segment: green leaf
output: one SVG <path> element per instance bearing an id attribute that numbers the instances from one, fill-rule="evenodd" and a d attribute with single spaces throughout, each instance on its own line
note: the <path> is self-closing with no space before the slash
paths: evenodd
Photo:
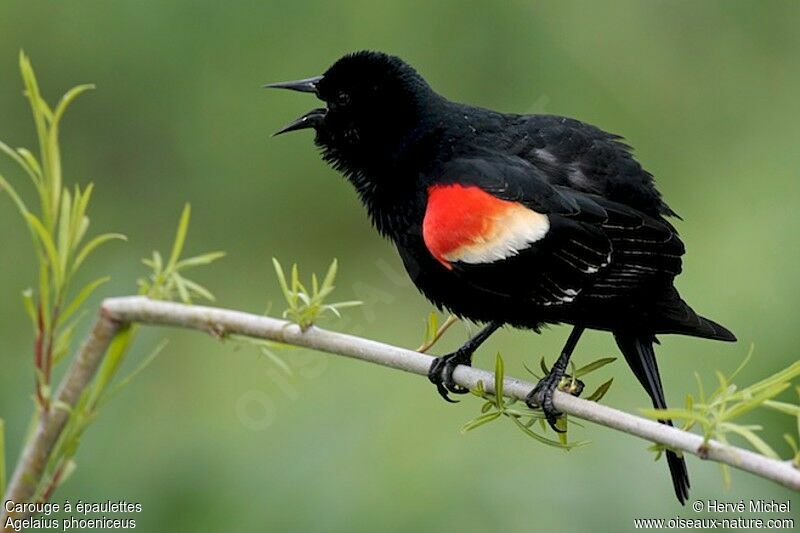
<path id="1" fill-rule="evenodd" d="M 616 357 L 608 357 L 599 359 L 580 368 L 575 371 L 574 377 L 578 378 L 594 371 L 615 361 L 616 361 Z"/>
<path id="2" fill-rule="evenodd" d="M 755 394 L 763 390 L 774 386 L 780 384 L 788 383 L 800 375 L 800 359 L 788 367 L 743 390 L 744 393 Z"/>
<path id="3" fill-rule="evenodd" d="M 41 186 L 40 173 L 38 173 L 20 153 L 19 151 L 11 149 L 11 148 L 0 140 L 0 151 L 5 153 L 20 166 L 29 177 L 38 191 Z"/>
<path id="4" fill-rule="evenodd" d="M 638 409 L 644 416 L 658 420 L 666 419 L 670 419 L 693 420 L 701 423 L 706 422 L 705 417 L 695 412 L 684 409 L 676 408 L 671 408 L 667 409 Z"/>
<path id="5" fill-rule="evenodd" d="M 53 348 L 53 366 L 56 366 L 68 352 L 73 335 L 82 315 L 81 314 L 69 324 L 60 329 L 57 335 Z"/>
<path id="6" fill-rule="evenodd" d="M 487 413 L 483 414 L 468 422 L 462 426 L 461 431 L 463 433 L 473 430 L 479 427 L 495 420 L 501 416 L 503 412 L 497 411 Z"/>
<path id="7" fill-rule="evenodd" d="M 789 383 L 779 383 L 772 384 L 769 388 L 758 388 L 759 392 L 748 399 L 731 408 L 725 412 L 722 418 L 725 420 L 731 420 L 737 418 L 743 414 L 757 408 L 767 400 L 779 394 L 791 386 Z"/>
<path id="8" fill-rule="evenodd" d="M 215 297 L 208 289 L 201 285 L 191 280 L 181 277 L 182 280 L 188 290 L 194 293 L 198 296 L 212 302 L 215 301 Z M 177 276 L 179 275 L 175 274 Z"/>
<path id="9" fill-rule="evenodd" d="M 332 287 L 336 277 L 338 270 L 338 261 L 334 258 L 331 264 L 321 285 L 321 289 Z"/>
<path id="10" fill-rule="evenodd" d="M 111 341 L 105 357 L 102 362 L 95 378 L 88 391 L 87 409 L 92 410 L 96 406 L 117 372 L 129 348 L 135 328 L 129 324 L 121 328 L 115 335 Z"/>
<path id="11" fill-rule="evenodd" d="M 28 288 L 22 292 L 23 304 L 26 312 L 32 324 L 34 333 L 37 331 L 38 327 L 37 313 L 35 308 L 35 304 L 33 298 L 33 293 L 32 289 Z"/>
<path id="12" fill-rule="evenodd" d="M 63 273 L 60 268 L 59 256 L 51 234 L 45 227 L 40 219 L 32 213 L 26 211 L 25 217 L 29 224 L 34 230 L 44 251 L 50 266 L 54 275 L 54 282 L 56 287 L 60 287 L 63 279 Z"/>
<path id="13" fill-rule="evenodd" d="M 222 251 L 215 251 L 185 259 L 178 261 L 175 267 L 176 271 L 210 264 L 225 256 L 227 254 Z"/>
<path id="14" fill-rule="evenodd" d="M 764 406 L 792 416 L 800 416 L 800 405 L 790 404 L 785 402 L 781 402 L 772 400 L 766 400 L 763 404 Z"/>
<path id="15" fill-rule="evenodd" d="M 104 405 L 112 398 L 119 394 L 123 389 L 129 385 L 131 381 L 135 378 L 150 365 L 157 356 L 161 353 L 168 343 L 168 340 L 163 339 L 142 361 L 133 371 L 122 379 L 107 393 L 101 398 L 98 407 Z"/>
<path id="16" fill-rule="evenodd" d="M 70 240 L 70 224 L 72 203 L 72 199 L 69 190 L 65 188 L 63 192 L 59 223 L 58 224 L 57 247 L 59 257 L 61 261 L 59 267 L 62 273 L 67 271 L 67 263 L 72 246 Z"/>
<path id="17" fill-rule="evenodd" d="M 278 356 L 271 350 L 265 346 L 261 346 L 260 349 L 261 353 L 265 356 L 289 376 L 293 376 L 294 374 L 290 366 L 283 359 Z"/>
<path id="18" fill-rule="evenodd" d="M 724 423 L 723 428 L 728 431 L 738 434 L 743 437 L 761 454 L 774 459 L 779 459 L 778 454 L 762 439 L 755 433 L 747 427 L 736 424 L 728 423 Z"/>
<path id="19" fill-rule="evenodd" d="M 98 236 L 90 240 L 77 254 L 71 268 L 71 275 L 77 272 L 82 264 L 91 253 L 97 248 L 108 241 L 115 240 L 127 241 L 127 237 L 125 235 L 117 233 L 107 233 Z"/>
<path id="20" fill-rule="evenodd" d="M 723 485 L 725 490 L 729 490 L 731 486 L 732 482 L 730 473 L 730 469 L 727 464 L 720 463 L 720 468 L 723 480 Z"/>
<path id="21" fill-rule="evenodd" d="M 517 417 L 509 417 L 521 431 L 532 438 L 544 444 L 563 449 L 570 449 L 588 444 L 588 441 L 581 441 L 567 444 L 544 437 L 536 433 L 525 425 Z"/>
<path id="22" fill-rule="evenodd" d="M 186 203 L 181 214 L 172 249 L 169 260 L 167 263 L 166 270 L 170 271 L 174 270 L 183 249 L 189 225 L 191 214 L 191 207 L 189 203 Z"/>
<path id="23" fill-rule="evenodd" d="M 498 409 L 502 411 L 504 404 L 503 396 L 504 388 L 504 362 L 502 357 L 498 351 L 496 356 L 494 381 L 495 389 L 495 398 Z"/>
<path id="24" fill-rule="evenodd" d="M 291 304 L 292 299 L 290 290 L 288 286 L 287 281 L 283 269 L 281 265 L 277 259 L 273 257 L 272 260 L 274 268 L 276 272 L 280 287 L 288 304 L 292 305 Z"/>
<path id="25" fill-rule="evenodd" d="M 112 279 L 108 276 L 96 279 L 87 284 L 80 289 L 74 299 L 70 302 L 61 315 L 61 320 L 64 321 L 68 320 L 70 316 L 80 308 L 86 300 L 97 288 Z"/>
<path id="26" fill-rule="evenodd" d="M 57 127 L 66 110 L 73 101 L 81 94 L 87 91 L 95 89 L 95 85 L 91 84 L 84 84 L 73 87 L 64 94 L 54 110 L 53 114 L 51 127 L 53 128 Z"/>
<path id="27" fill-rule="evenodd" d="M 545 359 L 543 355 L 542 358 L 540 360 L 540 367 L 543 372 L 545 376 L 549 373 L 549 371 L 546 364 L 545 363 Z"/>
<path id="28" fill-rule="evenodd" d="M 587 397 L 587 400 L 597 402 L 603 398 L 606 394 L 610 388 L 613 382 L 613 378 L 612 378 L 600 385 L 592 394 Z"/>

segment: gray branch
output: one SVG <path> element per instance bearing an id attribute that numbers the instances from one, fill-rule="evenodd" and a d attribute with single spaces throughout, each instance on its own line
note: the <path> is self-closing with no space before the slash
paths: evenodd
<path id="1" fill-rule="evenodd" d="M 81 393 L 90 382 L 113 336 L 122 324 L 135 323 L 178 327 L 204 331 L 216 336 L 234 334 L 275 341 L 353 358 L 420 375 L 426 376 L 433 358 L 422 353 L 354 336 L 312 327 L 303 332 L 298 326 L 282 320 L 231 310 L 150 300 L 144 297 L 121 297 L 104 300 L 95 325 L 62 382 L 57 395 L 58 402 L 74 407 Z M 711 440 L 704 447 L 702 437 L 603 405 L 556 391 L 554 402 L 556 408 L 561 412 L 702 458 L 725 464 L 770 480 L 795 490 L 800 490 L 800 471 L 789 461 L 775 460 L 747 450 Z M 6 492 L 6 499 L 18 502 L 30 501 L 41 481 L 49 457 L 68 419 L 67 411 L 52 407 L 41 419 L 37 429 L 25 448 Z M 482 380 L 487 392 L 493 392 L 494 374 L 473 367 L 459 366 L 454 373 L 455 382 L 472 389 Z M 524 400 L 534 384 L 507 377 L 504 383 L 504 392 L 507 397 Z M 6 510 L 2 508 L 0 515 L 5 522 Z"/>

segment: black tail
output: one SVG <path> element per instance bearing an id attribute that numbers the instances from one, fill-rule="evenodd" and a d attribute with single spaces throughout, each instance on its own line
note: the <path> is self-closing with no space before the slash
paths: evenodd
<path id="1" fill-rule="evenodd" d="M 628 364 L 650 397 L 654 407 L 661 409 L 667 408 L 653 347 L 655 340 L 654 335 L 644 334 L 635 334 L 614 332 L 615 339 Z M 690 486 L 685 460 L 672 451 L 667 451 L 666 456 L 676 496 L 682 505 L 688 498 L 688 493 Z M 659 422 L 672 426 L 671 420 L 661 420 Z"/>
<path id="2" fill-rule="evenodd" d="M 652 326 L 657 333 L 674 333 L 716 340 L 733 342 L 737 339 L 732 332 L 723 326 L 713 321 L 699 315 L 682 299 L 674 287 L 671 287 L 660 297 L 655 304 L 657 312 L 653 314 L 659 317 Z"/>

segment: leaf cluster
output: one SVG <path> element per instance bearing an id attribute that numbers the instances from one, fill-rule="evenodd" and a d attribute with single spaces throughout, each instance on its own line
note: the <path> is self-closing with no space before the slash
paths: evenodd
<path id="1" fill-rule="evenodd" d="M 558 441 L 542 435 L 550 429 L 541 409 L 532 409 L 525 405 L 520 405 L 518 399 L 507 399 L 504 395 L 504 363 L 502 357 L 498 352 L 495 360 L 494 393 L 488 393 L 482 380 L 471 393 L 484 400 L 480 415 L 466 423 L 462 428 L 462 432 L 470 431 L 502 417 L 510 419 L 519 430 L 529 437 L 543 444 L 567 450 L 588 444 L 588 441 L 568 442 L 567 438 L 568 422 L 566 415 L 560 415 L 556 426 L 564 433 L 557 433 Z M 573 369 L 572 374 L 563 379 L 558 388 L 565 392 L 575 392 L 578 378 L 587 375 L 612 362 L 616 358 L 603 358 L 577 369 Z M 602 384 L 588 399 L 598 401 L 604 396 L 611 386 L 613 379 Z M 549 373 L 543 358 L 540 365 L 544 373 Z M 537 421 L 541 433 L 534 430 Z"/>
<path id="2" fill-rule="evenodd" d="M 316 323 L 324 314 L 330 313 L 340 318 L 340 309 L 362 305 L 361 301 L 346 301 L 331 303 L 325 303 L 335 288 L 334 284 L 338 269 L 338 263 L 336 259 L 333 260 L 326 274 L 320 282 L 316 274 L 311 275 L 311 291 L 300 281 L 299 268 L 296 263 L 292 265 L 288 279 L 279 261 L 273 257 L 273 263 L 281 290 L 288 307 L 283 311 L 283 317 L 298 325 L 304 331 Z"/>
<path id="3" fill-rule="evenodd" d="M 148 276 L 137 281 L 140 293 L 154 299 L 165 300 L 173 300 L 180 299 L 183 303 L 191 304 L 194 298 L 201 298 L 210 301 L 215 301 L 215 297 L 208 289 L 185 276 L 185 271 L 196 267 L 210 264 L 225 256 L 225 252 L 219 251 L 210 252 L 187 258 L 181 258 L 187 235 L 191 216 L 191 206 L 187 203 L 182 211 L 170 254 L 168 260 L 164 262 L 161 254 L 157 251 L 153 251 L 151 258 L 142 259 L 142 263 L 151 269 Z"/>
<path id="4" fill-rule="evenodd" d="M 643 415 L 660 420 L 667 419 L 683 421 L 683 429 L 688 430 L 697 427 L 703 436 L 705 446 L 712 439 L 728 444 L 730 436 L 741 438 L 760 454 L 778 460 L 780 455 L 758 433 L 764 429 L 761 425 L 740 423 L 740 418 L 758 408 L 766 408 L 794 417 L 797 421 L 797 431 L 800 436 L 800 405 L 774 399 L 792 387 L 792 381 L 800 376 L 800 360 L 749 387 L 739 388 L 733 381 L 752 358 L 753 346 L 736 370 L 729 377 L 716 370 L 717 387 L 708 395 L 699 374 L 695 373 L 698 390 L 697 397 L 687 393 L 683 408 L 653 409 L 641 409 Z M 800 451 L 797 438 L 788 433 L 783 436 L 792 451 L 794 464 L 800 468 Z M 721 465 L 725 485 L 730 485 L 729 467 Z M 660 445 L 655 445 L 650 448 L 657 452 L 657 460 L 665 448 Z M 794 385 L 795 391 L 800 399 L 800 386 Z"/>

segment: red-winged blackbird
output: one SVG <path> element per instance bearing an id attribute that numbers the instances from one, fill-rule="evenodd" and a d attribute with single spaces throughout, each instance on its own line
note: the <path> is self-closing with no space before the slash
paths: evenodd
<path id="1" fill-rule="evenodd" d="M 558 116 L 505 114 L 450 101 L 436 93 L 413 68 L 396 57 L 367 51 L 344 56 L 319 77 L 267 85 L 315 94 L 327 106 L 312 110 L 277 133 L 313 128 L 324 159 L 347 177 L 356 189 L 378 231 L 394 243 L 414 284 L 435 306 L 486 326 L 457 351 L 436 359 L 428 375 L 441 394 L 468 392 L 453 382 L 452 373 L 458 364 L 470 365 L 473 351 L 503 324 L 537 331 L 542 325 L 564 323 L 574 326 L 558 361 L 528 396 L 528 405 L 542 408 L 554 430 L 557 414 L 551 399 L 583 330 L 587 328 L 611 331 L 624 357 L 657 408 L 667 407 L 653 348 L 657 334 L 673 333 L 734 342 L 735 336 L 724 327 L 695 313 L 680 297 L 672 282 L 680 272 L 684 245 L 666 216 L 677 216 L 662 199 L 650 174 L 640 166 L 621 137 L 573 119 Z M 671 451 L 666 453 L 675 491 L 681 504 L 688 498 L 689 481 L 684 459 Z"/>

